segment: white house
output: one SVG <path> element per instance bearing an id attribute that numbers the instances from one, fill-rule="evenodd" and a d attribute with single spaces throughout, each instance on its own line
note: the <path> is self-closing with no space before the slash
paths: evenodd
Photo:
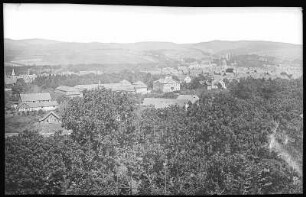
<path id="1" fill-rule="evenodd" d="M 161 79 L 158 80 L 153 82 L 153 90 L 157 91 L 168 92 L 179 91 L 180 89 L 180 83 L 173 79 L 172 80 L 172 76 L 166 76 L 165 78 Z"/>
<path id="2" fill-rule="evenodd" d="M 134 86 L 136 93 L 142 94 L 146 94 L 148 93 L 148 89 L 147 85 L 140 81 L 138 81 L 132 84 Z"/>
<path id="3" fill-rule="evenodd" d="M 191 78 L 190 76 L 186 76 L 184 79 L 184 80 L 186 83 L 190 83 L 192 79 Z"/>

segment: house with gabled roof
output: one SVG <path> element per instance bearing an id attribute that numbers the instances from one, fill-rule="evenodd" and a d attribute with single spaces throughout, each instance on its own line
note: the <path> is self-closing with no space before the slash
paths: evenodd
<path id="1" fill-rule="evenodd" d="M 19 103 L 17 107 L 17 111 L 22 112 L 22 111 L 26 112 L 29 111 L 33 111 L 44 110 L 42 111 L 54 110 L 58 107 L 58 103 L 56 101 L 52 101 L 51 98 L 50 93 L 31 93 L 29 94 L 20 94 Z"/>
<path id="2" fill-rule="evenodd" d="M 51 97 L 50 93 L 30 93 L 26 94 L 20 94 L 20 102 L 25 103 L 34 103 L 45 102 L 49 102 L 51 101 Z"/>
<path id="3" fill-rule="evenodd" d="M 180 89 L 180 83 L 172 78 L 172 76 L 169 76 L 169 75 L 164 78 L 157 80 L 153 82 L 153 90 L 155 91 L 170 92 L 179 91 Z"/>
<path id="4" fill-rule="evenodd" d="M 60 116 L 55 113 L 55 112 L 52 111 L 46 114 L 46 115 L 39 119 L 39 123 L 42 124 L 59 124 L 61 123 L 61 119 Z"/>
<path id="5" fill-rule="evenodd" d="M 140 81 L 136 81 L 138 82 L 135 82 L 131 85 L 133 85 L 136 92 L 136 93 L 143 94 L 147 94 L 148 92 L 148 88 L 146 84 Z"/>

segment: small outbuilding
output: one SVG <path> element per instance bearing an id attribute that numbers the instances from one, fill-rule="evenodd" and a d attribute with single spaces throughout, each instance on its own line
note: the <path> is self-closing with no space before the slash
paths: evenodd
<path id="1" fill-rule="evenodd" d="M 60 124 L 61 122 L 60 118 L 55 112 L 51 111 L 52 112 L 47 113 L 45 116 L 40 119 L 39 118 L 39 123 L 52 124 Z"/>

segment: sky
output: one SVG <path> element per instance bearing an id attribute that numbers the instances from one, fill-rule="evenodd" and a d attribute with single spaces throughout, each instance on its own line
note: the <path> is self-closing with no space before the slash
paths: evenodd
<path id="1" fill-rule="evenodd" d="M 180 43 L 194 43 L 205 42 L 215 40 L 227 40 L 231 41 L 242 40 L 258 40 L 280 42 L 296 44 L 302 44 L 302 8 L 274 7 L 243 8 L 182 7 L 128 6 L 96 5 L 56 4 L 4 4 L 4 37 L 17 40 L 24 39 L 32 39 L 36 38 L 72 42 L 130 43 L 148 41 L 156 41 Z"/>

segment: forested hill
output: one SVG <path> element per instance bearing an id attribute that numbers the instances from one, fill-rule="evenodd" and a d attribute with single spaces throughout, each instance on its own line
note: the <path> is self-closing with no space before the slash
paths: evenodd
<path id="1" fill-rule="evenodd" d="M 218 41 L 204 42 L 192 44 L 177 44 L 169 42 L 144 42 L 124 44 L 116 43 L 96 43 L 98 42 L 86 43 L 62 42 L 49 40 L 37 39 L 20 40 L 4 39 L 4 56 L 5 62 L 15 61 L 22 64 L 49 65 L 85 64 L 135 64 L 174 64 L 185 58 L 192 58 L 200 60 L 206 59 L 213 55 L 220 55 L 229 52 L 239 55 L 248 54 L 255 54 L 263 56 L 269 56 L 292 61 L 302 60 L 302 45 L 297 45 L 282 43 L 262 41 Z"/>

